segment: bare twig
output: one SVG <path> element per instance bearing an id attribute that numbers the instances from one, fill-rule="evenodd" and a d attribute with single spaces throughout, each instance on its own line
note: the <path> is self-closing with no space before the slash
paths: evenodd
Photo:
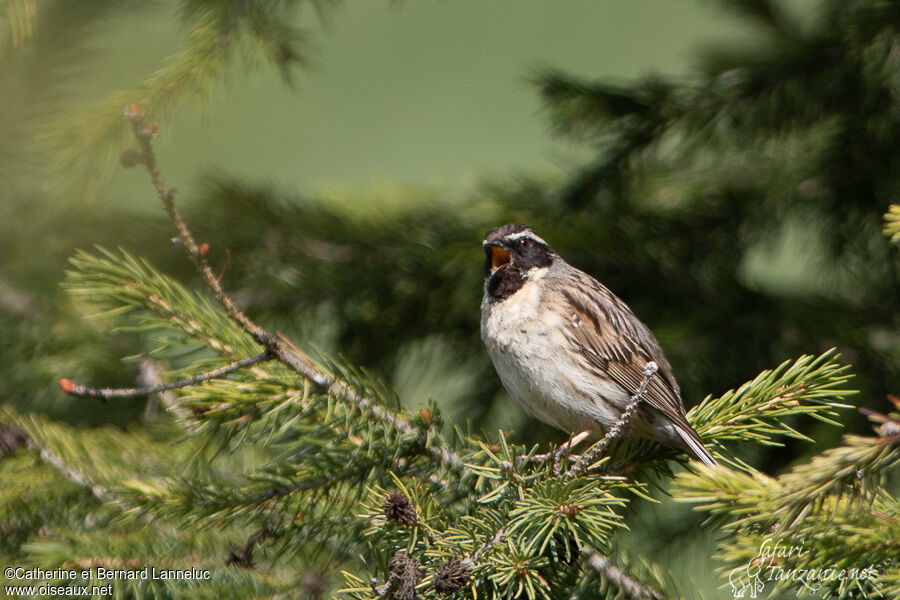
<path id="1" fill-rule="evenodd" d="M 229 267 L 231 263 L 231 253 L 230 249 L 226 248 L 225 250 L 226 258 L 221 270 L 217 278 L 217 281 L 221 282 Z"/>
<path id="2" fill-rule="evenodd" d="M 157 129 L 154 123 L 145 123 L 140 108 L 130 104 L 125 110 L 125 116 L 132 122 L 134 133 L 141 147 L 140 161 L 150 174 L 151 182 L 169 217 L 179 234 L 179 239 L 207 285 L 229 317 L 276 359 L 299 375 L 315 384 L 321 391 L 370 414 L 378 420 L 406 434 L 414 433 L 414 427 L 405 419 L 359 394 L 344 383 L 320 371 L 306 356 L 254 322 L 241 311 L 222 287 L 221 282 L 208 263 L 204 249 L 198 244 L 174 202 L 175 190 L 168 187 L 160 172 L 151 143 Z M 432 445 L 426 449 L 441 464 L 460 473 L 466 468 L 457 454 L 443 445 Z"/>
<path id="3" fill-rule="evenodd" d="M 67 394 L 83 397 L 93 397 L 104 401 L 108 399 L 150 395 L 162 392 L 195 385 L 259 363 L 274 359 L 273 355 L 266 351 L 256 355 L 240 360 L 210 371 L 185 379 L 170 383 L 147 387 L 125 388 L 92 388 L 75 383 L 68 379 L 60 379 L 60 386 Z"/>
<path id="4" fill-rule="evenodd" d="M 627 425 L 640 404 L 649 383 L 658 370 L 657 362 L 651 361 L 646 364 L 644 371 L 644 376 L 636 392 L 632 397 L 619 418 L 598 443 L 581 455 L 574 465 L 565 472 L 565 479 L 572 479 L 584 471 L 598 455 L 604 451 L 608 446 L 621 432 Z"/>
<path id="5" fill-rule="evenodd" d="M 663 596 L 655 589 L 637 581 L 627 575 L 607 558 L 591 551 L 583 551 L 587 556 L 587 564 L 605 579 L 616 587 L 631 600 L 663 600 Z"/>

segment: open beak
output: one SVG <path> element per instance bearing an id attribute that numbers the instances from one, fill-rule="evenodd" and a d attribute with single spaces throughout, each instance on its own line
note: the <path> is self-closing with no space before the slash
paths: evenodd
<path id="1" fill-rule="evenodd" d="M 491 274 L 502 266 L 509 263 L 511 259 L 510 253 L 498 244 L 493 243 L 484 245 L 490 250 L 491 266 Z"/>

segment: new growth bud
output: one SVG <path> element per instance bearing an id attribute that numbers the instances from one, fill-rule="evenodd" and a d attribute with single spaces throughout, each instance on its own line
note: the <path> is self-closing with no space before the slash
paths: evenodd
<path id="1" fill-rule="evenodd" d="M 149 137 L 155 137 L 158 132 L 158 127 L 155 123 L 151 122 L 146 124 L 141 128 L 140 133 L 142 136 Z"/>
<path id="2" fill-rule="evenodd" d="M 132 103 L 127 105 L 123 108 L 123 116 L 129 120 L 133 122 L 138 122 L 143 118 L 143 114 L 141 108 L 136 104 Z"/>

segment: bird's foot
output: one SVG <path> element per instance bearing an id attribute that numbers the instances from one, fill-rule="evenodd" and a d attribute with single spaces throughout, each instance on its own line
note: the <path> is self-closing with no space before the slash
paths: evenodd
<path id="1" fill-rule="evenodd" d="M 571 449 L 583 441 L 590 435 L 590 431 L 582 431 L 554 450 L 543 454 L 530 455 L 522 455 L 517 458 L 517 467 L 521 467 L 527 463 L 539 463 L 553 461 L 553 466 L 554 472 L 558 477 L 562 471 L 560 465 L 563 457 L 569 454 Z"/>

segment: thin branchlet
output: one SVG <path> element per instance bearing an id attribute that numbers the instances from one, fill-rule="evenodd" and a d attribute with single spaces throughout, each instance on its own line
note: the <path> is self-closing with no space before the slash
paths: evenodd
<path id="1" fill-rule="evenodd" d="M 92 481 L 76 469 L 68 465 L 64 460 L 51 450 L 29 436 L 26 441 L 27 446 L 30 450 L 38 455 L 42 461 L 54 467 L 63 477 L 76 484 L 83 487 L 98 499 L 104 502 L 109 502 L 114 499 L 113 494 L 105 487 Z"/>
<path id="2" fill-rule="evenodd" d="M 124 115 L 130 122 L 141 150 L 130 152 L 129 166 L 141 164 L 147 169 L 153 186 L 167 214 L 178 232 L 178 240 L 229 318 L 238 325 L 255 341 L 264 348 L 264 352 L 212 371 L 176 382 L 150 387 L 126 388 L 93 388 L 77 384 L 67 379 L 59 380 L 64 392 L 77 396 L 96 397 L 102 399 L 146 395 L 193 385 L 268 360 L 277 360 L 318 387 L 323 392 L 354 406 L 404 434 L 416 434 L 416 428 L 407 420 L 353 390 L 346 384 L 320 371 L 299 348 L 279 334 L 278 337 L 255 323 L 240 310 L 221 285 L 222 275 L 214 273 L 207 260 L 209 244 L 197 242 L 175 204 L 176 190 L 167 185 L 160 171 L 151 142 L 158 132 L 155 123 L 146 123 L 142 112 L 136 104 L 125 106 Z M 443 444 L 429 444 L 427 452 L 442 465 L 457 472 L 464 472 L 465 466 L 457 454 Z"/>
<path id="3" fill-rule="evenodd" d="M 606 581 L 616 587 L 626 597 L 632 600 L 662 600 L 663 596 L 657 590 L 630 577 L 606 557 L 593 552 L 585 552 L 587 565 L 602 576 Z"/>
<path id="4" fill-rule="evenodd" d="M 78 384 L 66 379 L 60 380 L 60 385 L 66 393 L 75 396 L 97 398 L 104 401 L 113 398 L 123 398 L 139 396 L 145 396 L 199 384 L 209 380 L 221 377 L 225 375 L 275 358 L 267 351 L 258 354 L 229 364 L 192 377 L 165 384 L 131 388 L 93 388 Z"/>
<path id="5" fill-rule="evenodd" d="M 415 427 L 409 421 L 355 391 L 346 384 L 320 371 L 306 355 L 292 343 L 285 343 L 283 336 L 277 336 L 258 325 L 239 309 L 222 287 L 221 279 L 210 266 L 207 259 L 208 245 L 198 243 L 175 204 L 175 190 L 169 187 L 162 176 L 152 146 L 152 141 L 158 130 L 154 123 L 145 123 L 141 109 L 135 105 L 125 107 L 125 116 L 131 121 L 134 134 L 140 147 L 141 162 L 149 173 L 152 184 L 169 218 L 177 230 L 179 240 L 204 281 L 230 319 L 236 323 L 274 358 L 302 377 L 316 385 L 321 391 L 372 415 L 378 420 L 405 434 L 415 434 Z M 426 451 L 444 467 L 462 473 L 466 468 L 458 454 L 442 444 L 429 444 Z"/>

